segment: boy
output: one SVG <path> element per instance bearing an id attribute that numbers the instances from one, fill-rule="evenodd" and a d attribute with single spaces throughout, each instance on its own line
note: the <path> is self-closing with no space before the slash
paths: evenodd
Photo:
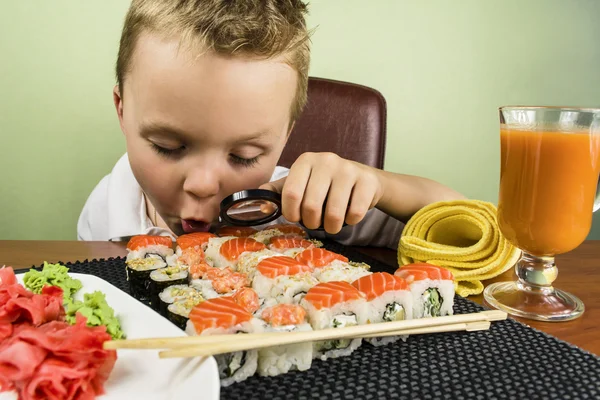
<path id="1" fill-rule="evenodd" d="M 438 201 L 462 198 L 460 194 L 431 180 L 381 171 L 326 153 L 307 153 L 300 157 L 289 171 L 276 165 L 290 132 L 306 101 L 309 64 L 309 36 L 305 22 L 306 5 L 299 0 L 134 0 L 126 17 L 117 60 L 117 83 L 113 95 L 121 128 L 126 139 L 127 153 L 118 161 L 111 174 L 102 179 L 87 200 L 78 223 L 79 240 L 122 240 L 137 234 L 167 234 L 173 236 L 184 233 L 211 229 L 217 220 L 221 199 L 234 192 L 257 187 L 281 192 L 283 217 L 292 223 L 301 220 L 308 229 L 315 229 L 323 222 L 328 236 L 345 244 L 396 247 L 404 222 L 425 205 Z"/>

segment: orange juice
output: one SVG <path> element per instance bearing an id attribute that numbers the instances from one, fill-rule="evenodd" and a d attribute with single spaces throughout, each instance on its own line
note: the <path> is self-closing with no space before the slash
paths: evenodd
<path id="1" fill-rule="evenodd" d="M 593 205 L 598 181 L 600 162 L 600 135 L 592 135 L 587 131 L 568 133 L 562 132 L 507 129 L 503 126 L 501 130 L 501 172 L 498 211 L 498 219 L 501 230 L 508 240 L 524 251 L 537 256 L 546 256 L 560 254 L 573 250 L 583 242 L 588 234 L 591 226 Z"/>

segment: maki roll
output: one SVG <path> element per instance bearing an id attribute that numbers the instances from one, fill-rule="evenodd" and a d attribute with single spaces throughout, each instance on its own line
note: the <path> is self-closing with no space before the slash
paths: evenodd
<path id="1" fill-rule="evenodd" d="M 129 282 L 131 295 L 139 300 L 144 301 L 149 300 L 150 284 L 151 283 L 150 276 L 151 272 L 157 269 L 163 268 L 167 266 L 167 258 L 173 255 L 172 241 L 169 237 L 161 236 L 139 235 L 131 238 L 127 246 L 128 254 L 126 260 L 126 269 L 127 279 Z"/>
<path id="2" fill-rule="evenodd" d="M 291 257 L 294 257 L 306 249 L 314 247 L 321 247 L 322 243 L 316 240 L 309 240 L 295 234 L 285 234 L 287 235 L 278 236 L 271 238 L 269 245 L 269 249 Z"/>
<path id="3" fill-rule="evenodd" d="M 452 315 L 453 311 L 454 295 L 455 291 L 454 287 L 453 276 L 447 269 L 429 264 L 423 263 L 417 264 L 409 264 L 401 267 L 393 274 L 402 278 L 408 283 L 413 299 L 413 318 L 435 317 L 439 316 Z"/>
<path id="4" fill-rule="evenodd" d="M 189 314 L 194 307 L 205 300 L 198 291 L 184 293 L 184 295 L 175 299 L 172 303 L 167 306 L 167 319 L 181 329 L 185 331 L 189 318 Z"/>
<path id="5" fill-rule="evenodd" d="M 267 249 L 266 249 L 255 252 L 246 253 L 240 256 L 237 265 L 237 272 L 243 273 L 247 275 L 250 281 L 252 281 L 254 277 L 256 270 L 257 265 L 263 260 L 270 257 L 280 256 L 281 254 L 277 252 Z"/>
<path id="6" fill-rule="evenodd" d="M 255 228 L 250 227 L 234 226 L 222 226 L 216 232 L 218 236 L 223 237 L 229 236 L 236 237 L 247 237 L 257 232 Z"/>
<path id="7" fill-rule="evenodd" d="M 180 266 L 170 266 L 154 270 L 150 274 L 150 304 L 155 310 L 159 310 L 159 295 L 166 287 L 174 285 L 182 285 L 188 282 L 188 272 L 187 268 Z"/>
<path id="8" fill-rule="evenodd" d="M 295 344 L 263 348 L 258 351 L 258 374 L 261 376 L 274 376 L 286 373 L 292 370 L 304 371 L 309 369 L 311 365 L 313 356 L 312 342 L 304 342 Z M 261 315 L 263 321 L 267 324 L 265 328 L 265 332 L 291 332 L 312 331 L 311 326 L 305 321 L 306 311 L 301 307 L 297 305 L 283 304 L 278 304 L 263 311 Z"/>
<path id="9" fill-rule="evenodd" d="M 324 267 L 315 269 L 314 276 L 319 282 L 342 281 L 350 283 L 364 276 L 367 276 L 373 273 L 369 271 L 370 267 L 368 264 L 362 263 L 346 262 L 336 259 Z"/>
<path id="10" fill-rule="evenodd" d="M 202 274 L 200 279 L 195 279 L 190 282 L 191 286 L 201 291 L 205 298 L 213 298 L 232 294 L 241 288 L 249 286 L 249 281 L 246 275 L 241 273 L 235 272 L 228 267 L 224 268 L 220 268 L 208 267 Z"/>
<path id="11" fill-rule="evenodd" d="M 258 264 L 257 269 L 252 285 L 253 289 L 257 292 L 258 296 L 265 299 L 274 299 L 277 303 L 298 304 L 310 289 L 319 282 L 311 275 L 312 270 L 309 266 L 302 264 L 290 257 L 284 256 L 275 256 L 263 260 Z"/>
<path id="12" fill-rule="evenodd" d="M 366 296 L 347 282 L 328 282 L 318 284 L 309 290 L 300 304 L 307 310 L 309 322 L 314 330 L 352 326 L 363 324 L 367 321 L 368 308 L 366 302 Z M 361 344 L 362 338 L 345 338 L 325 341 L 314 342 L 313 357 L 324 360 L 349 355 Z"/>
<path id="13" fill-rule="evenodd" d="M 262 322 L 234 301 L 232 297 L 220 297 L 202 302 L 194 307 L 189 315 L 186 332 L 191 335 L 238 334 L 251 333 L 259 333 L 263 331 L 264 326 Z M 217 363 L 222 386 L 227 386 L 245 380 L 256 372 L 258 360 L 258 350 L 252 350 L 215 355 Z"/>
<path id="14" fill-rule="evenodd" d="M 186 234 L 179 236 L 176 241 L 176 248 L 175 253 L 167 259 L 169 265 L 178 265 L 189 266 L 205 262 L 205 257 L 204 250 L 206 249 L 209 239 L 217 236 L 208 232 L 193 232 L 195 233 Z"/>
<path id="15" fill-rule="evenodd" d="M 285 234 L 281 231 L 277 229 L 273 229 L 269 228 L 262 230 L 259 231 L 249 236 L 249 238 L 251 238 L 257 241 L 266 245 L 270 243 L 270 240 L 274 237 L 281 236 Z"/>
<path id="16" fill-rule="evenodd" d="M 196 293 L 200 294 L 196 289 L 186 284 L 182 284 L 180 285 L 173 285 L 166 288 L 159 293 L 159 313 L 165 317 L 167 317 L 167 309 L 168 305 L 172 304 L 174 301 L 188 296 L 192 293 Z"/>
<path id="17" fill-rule="evenodd" d="M 376 273 L 362 277 L 352 283 L 353 286 L 366 295 L 368 310 L 366 323 L 373 323 L 388 322 L 412 319 L 413 309 L 412 295 L 405 280 L 399 277 L 384 272 L 382 273 Z M 382 345 L 396 341 L 401 338 L 406 341 L 407 335 L 401 336 L 392 336 L 377 338 L 371 338 L 365 339 L 370 343 L 376 346 Z"/>
<path id="18" fill-rule="evenodd" d="M 210 238 L 205 253 L 207 263 L 213 267 L 222 268 L 229 267 L 235 270 L 236 268 L 237 262 L 241 255 L 247 252 L 255 252 L 266 249 L 265 245 L 249 238 Z"/>

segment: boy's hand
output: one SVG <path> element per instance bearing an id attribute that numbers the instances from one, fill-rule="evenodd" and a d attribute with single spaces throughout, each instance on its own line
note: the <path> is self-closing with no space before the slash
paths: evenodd
<path id="1" fill-rule="evenodd" d="M 277 181 L 264 184 L 260 188 L 282 193 L 282 214 L 289 222 L 301 222 L 309 229 L 316 229 L 321 226 L 322 220 L 325 231 L 331 234 L 337 234 L 341 229 L 344 222 L 350 225 L 356 224 L 362 220 L 369 209 L 373 208 L 383 196 L 384 188 L 381 175 L 374 168 L 352 161 L 344 159 L 332 153 L 304 153 L 296 161 L 291 168 L 288 176 Z"/>

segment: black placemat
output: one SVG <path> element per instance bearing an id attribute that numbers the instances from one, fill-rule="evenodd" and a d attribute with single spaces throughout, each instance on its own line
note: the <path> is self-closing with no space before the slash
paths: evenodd
<path id="1" fill-rule="evenodd" d="M 600 358 L 546 334 L 509 319 L 493 323 L 489 331 L 469 333 L 448 333 L 412 336 L 405 342 L 401 341 L 376 348 L 365 343 L 350 356 L 325 361 L 313 360 L 310 370 L 302 372 L 293 372 L 275 377 L 254 377 L 221 390 L 221 399 L 265 400 L 270 399 L 486 399 L 494 398 L 517 399 L 600 399 Z M 72 272 L 93 274 L 128 292 L 124 258 L 111 258 L 103 260 L 88 260 L 66 264 Z M 328 249 L 344 254 L 353 261 L 362 261 L 371 265 L 373 271 L 393 272 L 390 267 L 336 243 L 324 243 Z M 454 309 L 455 313 L 479 312 L 484 307 L 456 295 Z M 202 398 L 202 388 L 198 388 L 198 399 Z"/>

